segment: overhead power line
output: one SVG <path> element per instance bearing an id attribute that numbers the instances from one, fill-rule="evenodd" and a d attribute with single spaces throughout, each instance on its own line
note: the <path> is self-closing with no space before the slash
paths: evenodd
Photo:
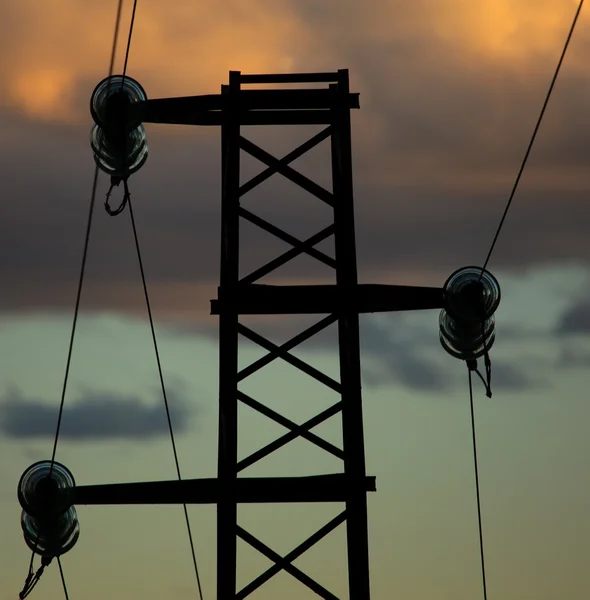
<path id="1" fill-rule="evenodd" d="M 513 200 L 529 157 L 546 110 L 572 37 L 576 27 L 584 2 L 584 0 L 580 0 L 570 28 L 562 51 L 553 76 L 544 101 L 523 159 L 502 216 L 482 268 L 482 273 L 486 268 L 493 252 L 500 233 Z"/>
<path id="2" fill-rule="evenodd" d="M 55 434 L 54 438 L 49 475 L 51 477 L 55 460 L 57 449 L 71 364 L 75 335 L 77 326 L 89 246 L 97 187 L 99 167 L 96 163 L 94 171 L 82 256 L 73 318 L 67 356 Z M 26 598 L 37 583 L 46 566 L 44 562 L 35 575 L 33 568 L 36 547 L 32 552 L 27 579 L 23 589 L 19 594 L 19 598 Z M 113 73 L 114 65 L 122 12 L 123 0 L 118 0 L 113 36 L 113 40 L 109 65 L 109 78 Z M 58 564 L 66 600 L 69 600 L 65 578 L 61 562 L 58 556 Z M 127 54 L 131 40 L 131 31 L 129 32 Z M 39 543 L 38 537 L 35 546 Z"/>
<path id="3" fill-rule="evenodd" d="M 580 0 L 561 53 L 529 142 L 506 205 L 492 242 L 483 265 L 480 278 L 483 275 L 491 257 L 515 195 L 543 119 L 574 32 L 585 0 Z M 483 596 L 487 600 L 487 587 L 481 507 L 481 496 L 480 491 L 475 417 L 473 399 L 472 369 L 469 369 L 469 389 L 473 452 L 475 485 L 476 491 L 477 510 Z"/>
<path id="4" fill-rule="evenodd" d="M 163 397 L 171 441 L 176 471 L 178 479 L 182 481 L 180 466 L 173 428 L 167 393 L 163 373 L 151 306 L 139 240 L 130 195 L 127 201 L 132 227 L 146 305 L 155 356 L 161 389 Z M 189 541 L 192 560 L 195 573 L 200 600 L 203 600 L 203 594 L 190 522 L 186 503 L 183 505 L 184 513 Z"/>

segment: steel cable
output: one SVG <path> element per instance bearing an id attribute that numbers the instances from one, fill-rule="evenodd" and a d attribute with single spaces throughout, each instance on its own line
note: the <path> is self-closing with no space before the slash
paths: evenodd
<path id="1" fill-rule="evenodd" d="M 52 451 L 49 475 L 51 477 L 53 470 L 61 427 L 67 387 L 71 365 L 75 335 L 77 326 L 89 245 L 97 189 L 99 166 L 95 164 L 87 222 L 80 268 L 74 312 L 70 336 L 64 376 Z M 33 568 L 34 558 L 39 540 L 38 534 L 29 565 L 29 571 L 25 585 L 19 595 L 20 598 L 25 598 L 37 583 L 43 571 L 44 565 L 34 574 Z M 118 0 L 111 53 L 109 64 L 109 78 L 113 72 L 122 12 L 123 0 Z M 58 557 L 58 562 L 67 600 L 67 590 L 61 564 Z"/>
<path id="2" fill-rule="evenodd" d="M 482 275 L 488 264 L 495 247 L 496 243 L 515 195 L 530 154 L 546 110 L 565 57 L 585 0 L 580 0 L 570 28 L 561 54 L 536 123 L 530 140 L 506 205 L 489 250 L 482 268 Z"/>
<path id="3" fill-rule="evenodd" d="M 472 370 L 468 367 L 471 424 L 473 448 L 474 472 L 476 492 L 477 508 L 480 554 L 482 582 L 484 600 L 487 600 L 487 587 L 483 534 L 481 510 L 481 499 L 479 481 L 479 474 L 477 449 L 476 430 L 474 410 L 472 374 Z"/>
<path id="4" fill-rule="evenodd" d="M 130 196 L 128 196 L 127 203 L 129 210 L 142 283 L 149 323 L 155 355 L 160 384 L 163 397 L 177 475 L 178 479 L 182 480 L 178 454 L 174 434 L 167 393 L 165 384 L 153 317 L 145 273 L 133 210 Z M 186 504 L 183 504 L 184 514 L 186 523 L 194 569 L 196 577 L 200 600 L 203 600 L 203 595 L 191 528 Z"/>

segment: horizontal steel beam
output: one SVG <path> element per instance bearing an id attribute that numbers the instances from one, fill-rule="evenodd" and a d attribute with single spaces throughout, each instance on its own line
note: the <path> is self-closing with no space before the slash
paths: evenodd
<path id="1" fill-rule="evenodd" d="M 225 492 L 224 483 L 218 479 L 201 479 L 164 481 L 76 486 L 71 492 L 71 504 L 76 505 L 137 505 L 170 504 L 217 504 Z M 359 488 L 365 491 L 376 491 L 376 477 L 366 477 L 360 481 L 347 477 L 344 473 L 301 477 L 237 478 L 235 482 L 235 492 L 238 503 L 345 502 L 352 492 L 358 493 Z"/>
<path id="2" fill-rule="evenodd" d="M 248 84 L 275 83 L 308 83 L 337 82 L 339 79 L 339 72 L 327 72 L 325 73 L 292 73 L 270 74 L 241 74 L 240 79 L 241 83 Z"/>
<path id="3" fill-rule="evenodd" d="M 271 110 L 262 110 L 258 111 L 246 111 L 240 114 L 240 126 L 280 125 L 330 125 L 332 121 L 332 114 L 330 110 L 281 110 L 277 111 Z M 166 116 L 152 115 L 142 121 L 152 123 L 203 126 L 221 126 L 223 122 L 223 115 L 221 111 L 210 111 L 201 113 L 186 114 L 180 113 Z"/>
<path id="4" fill-rule="evenodd" d="M 218 315 L 223 308 L 235 311 L 239 314 L 329 314 L 337 312 L 348 312 L 365 313 L 436 309 L 444 308 L 443 288 L 404 286 L 380 284 L 359 284 L 353 287 L 340 287 L 336 285 L 295 285 L 278 286 L 258 284 L 245 284 L 231 289 L 218 290 L 219 298 L 211 301 L 211 314 Z"/>
<path id="5" fill-rule="evenodd" d="M 237 104 L 240 112 L 240 122 L 244 125 L 273 124 L 329 124 L 331 120 L 331 108 L 359 108 L 359 93 L 352 93 L 342 96 L 329 89 L 313 89 L 305 90 L 293 89 L 291 90 L 241 90 L 237 95 L 225 94 L 215 94 L 172 98 L 152 99 L 131 105 L 128 109 L 131 119 L 143 122 L 190 125 L 221 125 L 223 117 L 223 110 Z"/>

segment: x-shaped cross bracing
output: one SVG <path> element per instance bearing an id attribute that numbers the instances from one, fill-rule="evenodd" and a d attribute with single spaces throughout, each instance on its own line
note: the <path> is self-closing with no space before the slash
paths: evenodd
<path id="1" fill-rule="evenodd" d="M 236 594 L 236 600 L 242 600 L 283 569 L 325 600 L 339 600 L 336 596 L 292 564 L 295 560 L 346 520 L 346 511 L 343 511 L 318 531 L 284 557 L 282 557 L 241 527 L 237 526 L 237 535 L 265 556 L 276 563 Z"/>
<path id="2" fill-rule="evenodd" d="M 239 196 L 243 196 L 268 178 L 277 173 L 282 175 L 329 205 L 334 206 L 333 194 L 294 169 L 289 164 L 330 136 L 332 129 L 330 125 L 281 159 L 276 158 L 246 138 L 240 136 L 240 148 L 269 167 L 240 187 Z M 334 225 L 329 226 L 304 241 L 300 240 L 244 208 L 240 207 L 239 212 L 240 216 L 245 219 L 292 246 L 291 249 L 241 279 L 240 283 L 252 283 L 283 265 L 297 256 L 304 253 L 331 267 L 336 269 L 336 260 L 313 247 L 334 234 Z"/>
<path id="3" fill-rule="evenodd" d="M 339 401 L 302 424 L 294 422 L 239 390 L 236 395 L 239 401 L 288 429 L 287 433 L 238 462 L 237 472 L 242 471 L 298 437 L 305 439 L 338 458 L 344 460 L 343 450 L 313 433 L 312 429 L 342 411 L 342 401 Z M 240 148 L 266 165 L 266 169 L 239 187 L 239 197 L 243 196 L 274 174 L 280 174 L 333 208 L 335 195 L 289 166 L 295 160 L 330 136 L 333 128 L 329 126 L 279 160 L 249 140 L 240 136 Z M 279 358 L 300 370 L 339 394 L 343 393 L 340 383 L 289 352 L 339 319 L 335 314 L 330 314 L 281 345 L 277 345 L 242 324 L 238 323 L 238 333 L 268 351 L 266 355 L 239 371 L 237 376 L 238 383 Z M 291 563 L 347 519 L 345 510 L 283 558 L 241 527 L 237 526 L 237 535 L 272 561 L 274 565 L 237 593 L 236 600 L 245 598 L 273 576 L 283 569 L 325 600 L 338 600 L 335 596 Z M 238 215 L 251 223 L 290 245 L 290 249 L 239 280 L 241 284 L 253 283 L 303 253 L 336 270 L 336 260 L 314 247 L 335 233 L 334 223 L 302 241 L 241 206 Z"/>
<path id="4" fill-rule="evenodd" d="M 324 450 L 343 460 L 345 455 L 341 449 L 314 434 L 310 430 L 342 410 L 342 403 L 338 402 L 304 423 L 299 425 L 242 392 L 238 390 L 238 400 L 290 430 L 289 432 L 240 461 L 237 466 L 238 472 L 250 466 L 294 439 L 301 437 L 313 443 Z M 329 315 L 280 346 L 278 346 L 241 324 L 238 325 L 238 331 L 247 338 L 269 351 L 267 355 L 259 359 L 238 373 L 238 381 L 242 380 L 251 375 L 277 358 L 282 359 L 326 385 L 335 391 L 340 392 L 341 388 L 339 383 L 303 361 L 293 356 L 289 351 L 336 321 L 337 317 L 333 315 Z"/>

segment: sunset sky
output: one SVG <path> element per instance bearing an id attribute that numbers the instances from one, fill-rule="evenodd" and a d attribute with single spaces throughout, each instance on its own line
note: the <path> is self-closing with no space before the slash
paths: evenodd
<path id="1" fill-rule="evenodd" d="M 519 167 L 578 4 L 577 0 L 214 0 L 162 2 L 139 0 L 128 70 L 152 98 L 217 93 L 232 69 L 244 72 L 327 71 L 349 68 L 352 91 L 360 93 L 361 109 L 352 114 L 357 244 L 360 281 L 440 286 L 455 268 L 483 263 Z M 489 600 L 586 600 L 590 593 L 587 574 L 590 557 L 590 402 L 588 395 L 590 356 L 590 180 L 588 173 L 590 130 L 590 9 L 581 16 L 528 165 L 489 266 L 503 287 L 493 359 L 493 399 L 474 382 Z M 68 346 L 94 164 L 89 143 L 91 91 L 107 73 L 117 2 L 6 0 L 0 5 L 0 183 L 3 193 L 0 223 L 0 589 L 2 598 L 16 598 L 26 576 L 30 554 L 22 538 L 16 488 L 21 473 L 34 461 L 50 458 Z M 377 477 L 377 492 L 368 496 L 373 600 L 476 600 L 482 595 L 466 366 L 445 354 L 438 341 L 438 312 L 361 316 L 367 472 Z M 184 477 L 215 477 L 217 456 L 217 320 L 208 313 L 219 280 L 220 136 L 217 129 L 146 125 L 150 152 L 146 165 L 129 179 Z M 109 179 L 101 175 L 78 328 L 57 459 L 70 468 L 79 484 L 168 479 L 176 477 L 129 218 L 108 216 L 102 207 Z M 79 507 L 80 541 L 62 560 L 71 600 L 198 598 L 181 507 Z M 240 524 L 283 555 L 336 515 L 341 506 L 241 507 Z M 322 387 L 288 366 L 277 364 L 247 382 L 243 390 L 301 423 L 333 401 Z M 327 210 L 287 181 L 272 178 L 247 199 L 250 209 L 303 239 L 326 225 Z M 346 598 L 345 531 L 342 527 L 294 563 L 339 597 Z M 299 475 L 335 472 L 341 464 L 304 440 L 297 440 L 244 475 Z M 215 507 L 190 507 L 205 600 L 215 600 Z M 240 457 L 285 433 L 280 426 L 240 407 Z M 244 225 L 241 268 L 246 272 L 284 251 L 287 246 Z M 280 157 L 317 132 L 317 128 L 250 130 L 246 136 Z M 317 597 L 284 572 L 250 596 L 258 600 L 298 600 Z M 304 344 L 294 354 L 330 374 L 337 371 L 334 333 Z M 258 319 L 245 322 L 280 344 L 312 320 Z M 329 185 L 328 145 L 292 165 L 321 184 Z M 279 282 L 323 282 L 327 273 L 301 257 L 281 273 Z M 271 565 L 251 549 L 239 546 L 239 587 Z M 59 600 L 64 597 L 56 564 L 51 564 L 30 599 Z M 125 3 L 115 72 L 121 72 L 132 2 Z M 341 437 L 336 419 L 315 432 L 338 445 Z M 239 359 L 244 366 L 264 353 L 243 342 Z M 243 180 L 263 169 L 252 159 L 244 158 Z"/>

